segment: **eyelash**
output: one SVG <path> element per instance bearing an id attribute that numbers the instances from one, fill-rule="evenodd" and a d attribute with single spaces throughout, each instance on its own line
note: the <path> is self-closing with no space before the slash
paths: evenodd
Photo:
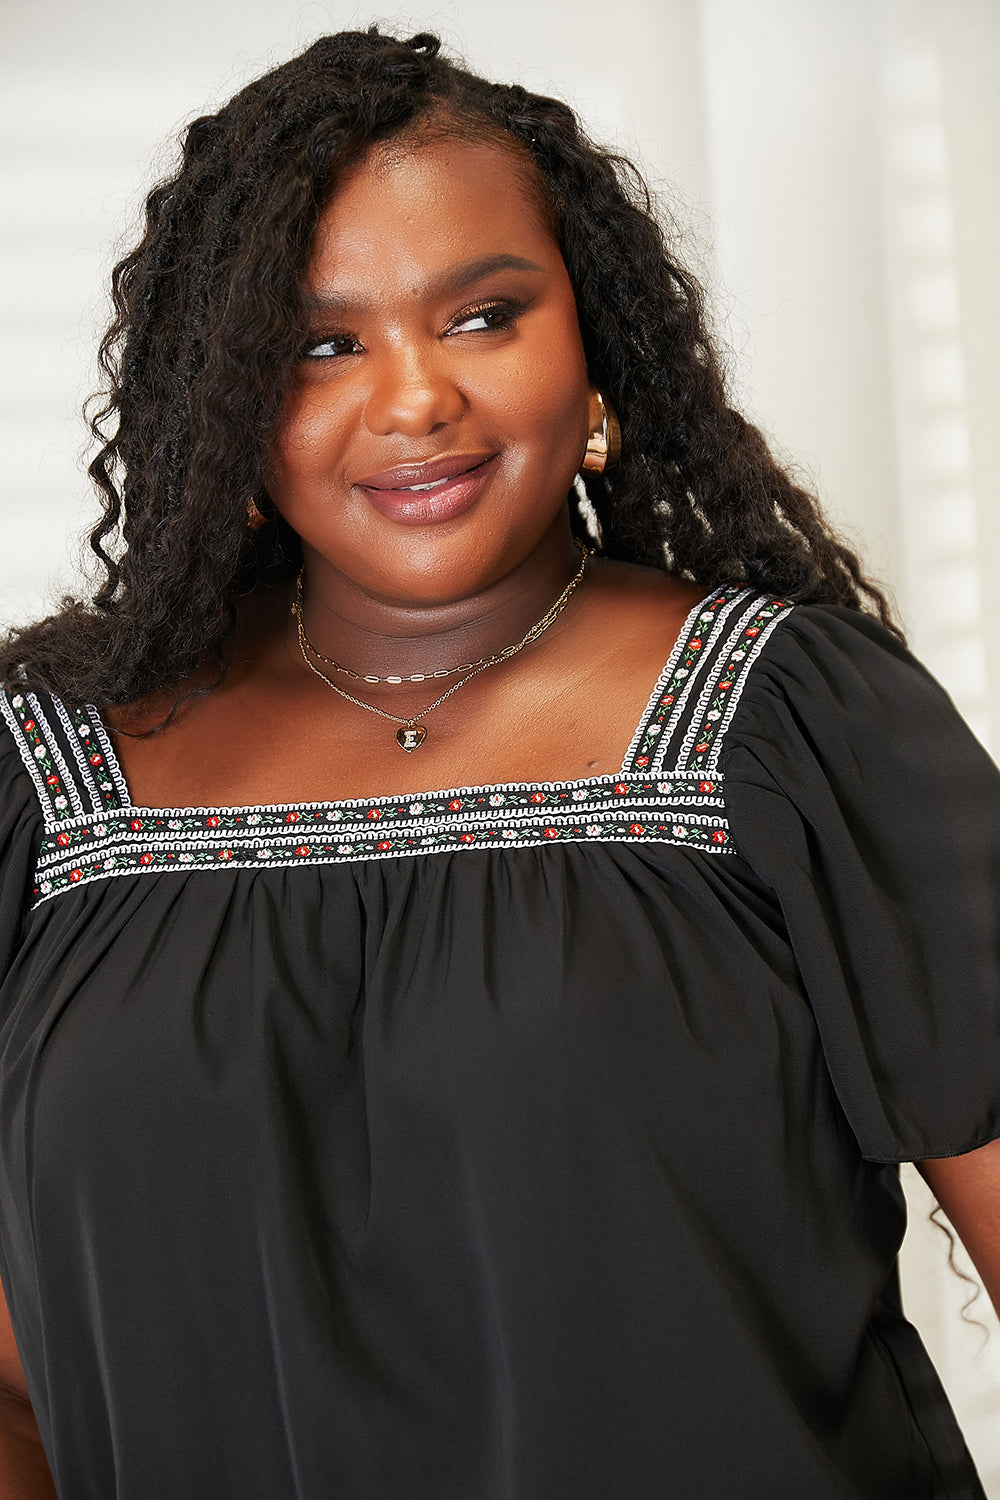
<path id="1" fill-rule="evenodd" d="M 498 321 L 487 323 L 485 328 L 475 331 L 481 333 L 503 332 L 509 329 L 526 309 L 528 302 L 509 299 L 494 299 L 476 305 L 463 311 L 448 326 L 445 331 L 446 336 L 459 331 L 464 324 L 478 318 L 487 318 L 495 314 Z M 318 360 L 335 358 L 352 353 L 353 349 L 336 348 L 337 343 L 357 345 L 357 341 L 349 334 L 331 334 L 331 335 L 307 346 L 303 351 L 304 357 Z M 322 354 L 318 352 L 330 346 L 334 346 L 333 354 Z"/>
<path id="2" fill-rule="evenodd" d="M 488 324 L 484 332 L 501 331 L 509 328 L 526 308 L 526 302 L 509 299 L 495 299 L 480 303 L 464 311 L 449 326 L 449 331 L 455 331 L 468 321 L 492 314 L 498 314 L 502 321 L 492 324 Z"/>

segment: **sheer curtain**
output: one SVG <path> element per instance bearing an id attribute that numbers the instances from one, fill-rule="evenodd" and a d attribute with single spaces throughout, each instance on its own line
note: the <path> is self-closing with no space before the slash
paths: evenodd
<path id="1" fill-rule="evenodd" d="M 687 250 L 711 283 L 737 398 L 820 493 L 897 598 L 915 647 L 946 685 L 984 743 L 1000 751 L 1000 596 L 990 583 L 1000 551 L 1000 277 L 1000 200 L 994 171 L 1000 142 L 1000 6 L 992 0 L 621 0 L 612 10 L 595 0 L 438 0 L 421 8 L 381 7 L 378 18 L 409 30 L 436 28 L 478 68 L 570 97 L 600 135 L 639 155 L 687 234 Z M 92 347 L 105 311 L 100 281 L 136 219 L 142 191 L 171 158 L 167 141 L 186 119 L 225 97 L 239 82 L 323 32 L 369 21 L 356 6 L 289 0 L 175 0 L 169 11 L 110 0 L 70 7 L 61 0 L 10 0 L 0 23 L 0 325 L 6 357 L 0 364 L 0 620 L 36 616 L 77 574 L 72 543 L 89 516 L 88 487 L 78 464 L 85 434 L 74 413 L 94 381 Z M 905 1255 L 907 1309 L 922 1328 L 958 1407 L 991 1494 L 1000 1500 L 1000 1331 L 987 1344 L 961 1320 L 962 1283 L 936 1273 L 947 1252 L 916 1174 L 908 1176 L 914 1220 Z"/>

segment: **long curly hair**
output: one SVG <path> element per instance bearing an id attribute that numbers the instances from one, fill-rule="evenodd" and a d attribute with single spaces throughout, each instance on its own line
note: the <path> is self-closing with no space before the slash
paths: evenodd
<path id="1" fill-rule="evenodd" d="M 446 58 L 432 34 L 401 40 L 373 29 L 329 36 L 240 90 L 218 113 L 197 118 L 185 131 L 180 168 L 147 196 L 143 237 L 112 274 L 114 317 L 99 349 L 107 390 L 90 425 L 99 448 L 89 468 L 104 511 L 90 538 L 101 580 L 91 601 L 65 600 L 59 613 L 8 636 L 0 650 L 0 679 L 48 687 L 73 701 L 120 705 L 179 688 L 213 659 L 220 674 L 238 600 L 259 581 L 297 567 L 298 540 L 280 520 L 258 532 L 247 529 L 248 496 L 267 506 L 263 464 L 301 348 L 305 314 L 302 287 L 318 220 L 341 174 L 376 143 L 422 128 L 497 141 L 515 152 L 545 198 L 576 298 L 589 372 L 620 414 L 623 440 L 620 466 L 584 480 L 603 555 L 668 570 L 707 587 L 741 581 L 796 600 L 868 608 L 894 629 L 885 597 L 831 530 L 815 499 L 781 470 L 760 432 L 728 405 L 721 362 L 708 336 L 700 286 L 672 257 L 641 176 L 628 161 L 590 141 L 569 106 L 517 86 L 489 83 Z M 582 534 L 586 521 L 574 506 L 574 526 Z"/>

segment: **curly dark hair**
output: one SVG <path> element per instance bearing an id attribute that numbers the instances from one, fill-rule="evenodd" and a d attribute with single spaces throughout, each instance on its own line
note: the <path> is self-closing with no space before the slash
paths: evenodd
<path id="1" fill-rule="evenodd" d="M 761 433 L 728 405 L 721 362 L 708 337 L 700 285 L 670 255 L 646 186 L 630 162 L 590 141 L 565 103 L 475 76 L 441 54 L 438 38 L 425 33 L 404 41 L 373 29 L 329 36 L 245 87 L 216 114 L 197 118 L 186 130 L 179 169 L 147 196 L 143 239 L 112 272 L 114 318 L 99 350 L 108 392 L 90 426 L 101 447 L 88 470 L 100 494 L 104 516 L 89 538 L 104 576 L 91 602 L 65 600 L 61 612 L 9 636 L 0 651 L 0 678 L 52 688 L 72 701 L 119 705 L 177 688 L 214 658 L 220 672 L 238 601 L 257 581 L 297 567 L 298 540 L 281 521 L 255 533 L 246 527 L 248 496 L 266 505 L 264 460 L 301 347 L 305 313 L 302 285 L 319 217 L 342 172 L 376 143 L 419 128 L 497 142 L 513 150 L 545 199 L 574 290 L 589 372 L 620 413 L 624 444 L 619 467 L 585 481 L 605 556 L 656 566 L 706 586 L 742 581 L 795 600 L 870 609 L 894 629 L 886 599 L 831 530 L 815 499 L 781 470 Z"/>

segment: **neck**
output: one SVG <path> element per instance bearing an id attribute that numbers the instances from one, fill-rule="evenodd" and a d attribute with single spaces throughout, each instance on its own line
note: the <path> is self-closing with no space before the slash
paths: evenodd
<path id="1" fill-rule="evenodd" d="M 547 612 L 579 568 L 580 554 L 566 524 L 555 527 L 527 557 L 497 578 L 458 598 L 417 602 L 387 599 L 359 587 L 328 561 L 309 549 L 305 553 L 303 587 L 303 625 L 309 641 L 316 650 L 360 674 L 408 676 L 418 672 L 426 675 L 500 652 L 517 641 Z"/>

